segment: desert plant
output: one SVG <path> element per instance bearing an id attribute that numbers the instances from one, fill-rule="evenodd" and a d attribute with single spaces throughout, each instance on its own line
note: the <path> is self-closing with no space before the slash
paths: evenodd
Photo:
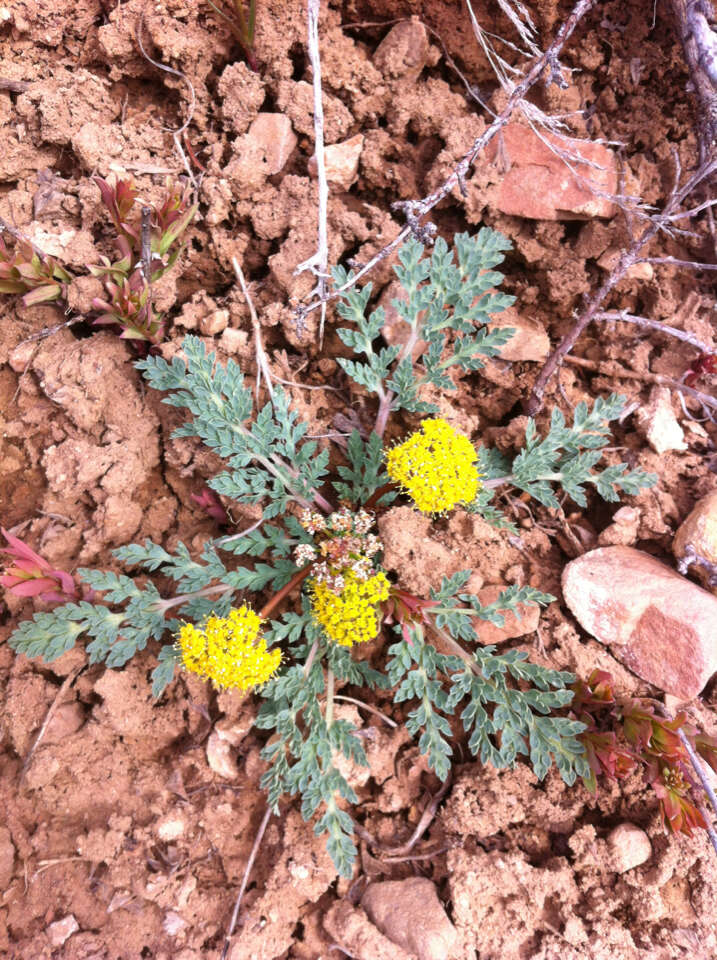
<path id="1" fill-rule="evenodd" d="M 190 191 L 168 179 L 163 197 L 158 205 L 138 205 L 138 190 L 130 180 L 117 179 L 113 185 L 98 176 L 95 180 L 116 232 L 115 243 L 117 259 L 113 261 L 102 255 L 99 264 L 87 265 L 88 272 L 104 281 L 107 298 L 95 298 L 92 305 L 100 314 L 92 320 L 95 325 L 110 325 L 119 329 L 121 338 L 155 344 L 162 339 L 166 326 L 163 316 L 154 310 L 152 303 L 152 283 L 158 281 L 175 263 L 182 251 L 179 241 L 196 214 L 198 207 L 190 202 Z M 0 237 L 0 293 L 19 295 L 26 306 L 53 301 L 68 311 L 68 290 L 76 278 L 54 258 L 40 252 L 27 240 L 18 237 L 10 250 Z"/>
<path id="2" fill-rule="evenodd" d="M 692 763 L 688 751 L 688 744 L 717 773 L 717 739 L 698 731 L 681 712 L 673 720 L 661 715 L 661 704 L 647 698 L 617 697 L 611 675 L 605 671 L 595 670 L 586 681 L 579 679 L 571 686 L 574 695 L 566 714 L 585 726 L 578 738 L 584 749 L 590 772 L 583 779 L 593 793 L 597 792 L 598 776 L 615 780 L 624 779 L 638 768 L 658 797 L 662 817 L 672 831 L 690 835 L 693 828 L 707 828 L 707 823 L 701 809 L 702 790 L 694 780 Z"/>
<path id="3" fill-rule="evenodd" d="M 86 636 L 89 659 L 119 668 L 152 639 L 163 642 L 153 677 L 153 694 L 159 698 L 179 667 L 223 687 L 256 689 L 262 700 L 256 726 L 272 733 L 262 753 L 270 766 L 262 781 L 274 809 L 282 796 L 300 794 L 306 820 L 323 808 L 314 830 L 327 834 L 329 850 L 340 872 L 349 875 L 354 857 L 353 823 L 345 807 L 357 797 L 335 763 L 338 753 L 365 764 L 364 746 L 349 723 L 333 715 L 336 680 L 367 688 L 393 688 L 395 700 L 412 703 L 406 722 L 439 778 L 447 778 L 452 750 L 448 716 L 459 710 L 471 753 L 499 767 L 510 766 L 523 753 L 541 778 L 554 761 L 567 784 L 590 774 L 582 720 L 564 713 L 573 698 L 574 675 L 529 663 L 524 653 L 474 645 L 480 620 L 502 625 L 505 611 L 517 612 L 521 604 L 547 604 L 555 598 L 529 586 L 508 588 L 489 606 L 466 590 L 470 569 L 438 582 L 425 598 L 401 589 L 381 566 L 382 545 L 375 528 L 376 515 L 401 496 L 431 516 L 457 508 L 477 512 L 500 528 L 512 525 L 490 501 L 498 488 L 509 483 L 545 504 L 556 505 L 556 488 L 584 504 L 586 484 L 611 501 L 655 482 L 655 477 L 622 464 L 595 471 L 611 434 L 607 423 L 621 415 L 623 398 L 615 396 L 576 408 L 571 425 L 555 410 L 545 436 L 528 420 L 525 447 L 511 462 L 496 451 L 474 446 L 443 419 L 428 416 L 404 442 L 387 450 L 376 430 L 363 440 L 357 430 L 348 438 L 347 461 L 330 477 L 328 449 L 320 450 L 279 387 L 258 411 L 237 363 L 222 365 L 191 335 L 171 363 L 153 355 L 136 364 L 152 387 L 165 393 L 164 403 L 187 410 L 191 418 L 175 435 L 197 437 L 227 461 L 228 469 L 210 481 L 211 490 L 234 501 L 263 505 L 263 522 L 242 534 L 211 539 L 196 559 L 181 542 L 172 554 L 152 541 L 115 550 L 118 561 L 146 573 L 159 572 L 176 583 L 176 595 L 162 599 L 151 580 L 140 583 L 125 575 L 81 568 L 77 576 L 103 599 L 67 603 L 21 624 L 9 640 L 15 650 L 51 661 Z M 511 301 L 494 291 L 503 277 L 492 269 L 502 258 L 505 238 L 485 228 L 475 237 L 457 236 L 454 251 L 439 240 L 429 258 L 416 240 L 403 246 L 397 271 L 408 299 L 396 302 L 413 334 L 427 342 L 426 354 L 414 363 L 411 348 L 373 348 L 384 319 L 380 309 L 365 318 L 368 290 L 349 292 L 339 312 L 356 325 L 338 333 L 366 361 L 341 361 L 354 381 L 378 395 L 378 424 L 394 410 L 434 413 L 420 396 L 424 382 L 451 388 L 450 368 L 477 369 L 481 355 L 492 356 L 512 331 L 483 329 L 487 320 Z M 384 673 L 352 655 L 352 646 L 375 639 L 384 622 L 396 632 Z M 258 613 L 236 594 L 269 592 Z M 234 564 L 236 557 L 256 558 L 252 566 Z"/>

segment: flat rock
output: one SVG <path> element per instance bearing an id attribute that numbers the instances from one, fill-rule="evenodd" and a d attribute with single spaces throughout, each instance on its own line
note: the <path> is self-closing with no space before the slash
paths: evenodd
<path id="1" fill-rule="evenodd" d="M 547 358 L 550 348 L 550 340 L 544 326 L 537 320 L 521 316 L 515 308 L 509 307 L 493 317 L 488 325 L 489 329 L 504 327 L 513 328 L 515 332 L 509 341 L 500 349 L 499 356 L 503 359 L 515 362 L 524 361 L 541 361 Z"/>
<path id="2" fill-rule="evenodd" d="M 673 542 L 673 551 L 676 558 L 683 559 L 688 552 L 694 552 L 709 563 L 717 566 L 717 490 L 700 499 L 679 528 Z M 699 563 L 690 564 L 690 574 L 695 573 L 707 586 L 717 572 Z"/>
<path id="3" fill-rule="evenodd" d="M 519 604 L 517 610 L 520 616 L 508 610 L 501 612 L 505 622 L 503 627 L 499 627 L 487 621 L 475 619 L 473 625 L 478 635 L 479 642 L 483 645 L 503 643 L 510 639 L 521 637 L 536 630 L 540 620 L 540 608 L 536 605 L 529 605 Z M 484 587 L 478 591 L 477 596 L 481 603 L 486 606 L 495 602 L 502 591 L 507 590 L 507 585 L 498 585 L 492 584 Z"/>
<path id="4" fill-rule="evenodd" d="M 448 960 L 456 955 L 459 944 L 459 935 L 447 915 L 438 897 L 435 885 L 429 879 L 417 877 L 399 881 L 389 881 L 369 884 L 360 903 L 371 920 L 382 933 L 403 949 L 415 954 L 421 960 Z"/>
<path id="5" fill-rule="evenodd" d="M 488 203 L 506 214 L 539 220 L 560 220 L 606 218 L 613 216 L 616 207 L 609 200 L 592 192 L 584 183 L 589 180 L 602 193 L 615 193 L 617 189 L 617 166 L 613 152 L 601 144 L 543 134 L 544 143 L 530 128 L 517 123 L 509 123 L 503 128 L 502 137 L 494 137 L 484 152 L 490 162 L 498 161 L 502 172 L 498 184 L 488 189 Z M 571 153 L 587 162 L 570 161 L 572 169 L 552 150 L 549 143 L 558 151 Z"/>
<path id="6" fill-rule="evenodd" d="M 326 176 L 328 181 L 348 190 L 358 177 L 359 162 L 364 142 L 364 137 L 361 133 L 346 141 L 325 147 L 325 162 Z M 317 164 L 315 155 L 310 158 L 308 167 L 310 175 L 316 179 L 317 173 Z"/>
<path id="7" fill-rule="evenodd" d="M 637 676 L 670 694 L 688 700 L 698 695 L 717 669 L 717 598 L 647 554 L 627 546 L 611 546 L 594 550 L 570 562 L 564 570 L 562 583 L 565 602 L 583 628 L 601 642 L 609 646 L 613 655 Z"/>

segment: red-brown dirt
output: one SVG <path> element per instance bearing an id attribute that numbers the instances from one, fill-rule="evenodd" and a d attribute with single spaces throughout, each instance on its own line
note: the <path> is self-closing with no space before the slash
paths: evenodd
<path id="1" fill-rule="evenodd" d="M 162 355 L 173 356 L 188 330 L 256 376 L 250 315 L 231 270 L 231 257 L 241 260 L 260 318 L 265 345 L 278 376 L 339 391 L 288 389 L 311 434 L 325 435 L 348 408 L 370 424 L 371 402 L 346 380 L 334 359 L 348 352 L 335 334 L 333 310 L 320 348 L 315 318 L 299 333 L 292 307 L 312 290 L 313 277 L 293 271 L 316 250 L 316 182 L 308 173 L 313 133 L 304 5 L 298 0 L 258 0 L 256 51 L 260 71 L 249 71 L 227 27 L 201 2 L 21 0 L 0 9 L 1 79 L 20 83 L 0 92 L 0 216 L 76 270 L 112 252 L 109 225 L 91 175 L 131 174 L 148 200 L 159 197 L 165 176 L 185 173 L 170 132 L 186 117 L 187 86 L 143 59 L 134 36 L 144 10 L 144 43 L 153 58 L 185 72 L 197 99 L 188 139 L 204 170 L 199 191 L 200 215 L 190 228 L 186 252 L 157 292 L 173 318 Z M 153 704 L 148 679 L 157 647 L 146 650 L 121 671 L 89 666 L 79 648 L 49 666 L 15 655 L 4 641 L 33 605 L 6 594 L 0 622 L 0 953 L 15 960 L 216 960 L 263 809 L 261 734 L 250 727 L 257 706 L 183 675 Z M 439 850 L 433 859 L 387 863 L 361 850 L 361 883 L 423 875 L 434 881 L 461 940 L 459 956 L 484 960 L 707 960 L 717 954 L 717 864 L 702 831 L 690 839 L 664 834 L 655 799 L 636 777 L 592 796 L 581 786 L 567 788 L 553 770 L 541 785 L 526 766 L 496 773 L 458 753 L 452 788 L 416 852 Z M 170 438 L 182 415 L 163 405 L 132 366 L 136 351 L 112 332 L 80 324 L 40 340 L 27 339 L 64 319 L 52 306 L 26 308 L 6 296 L 0 299 L 0 519 L 56 566 L 118 568 L 111 549 L 149 537 L 172 549 L 180 540 L 196 551 L 218 528 L 190 499 L 221 466 L 194 441 Z M 403 226 L 391 202 L 422 196 L 440 184 L 488 121 L 446 61 L 436 33 L 469 81 L 489 100 L 496 81 L 459 0 L 347 0 L 323 5 L 320 28 L 327 144 L 364 136 L 357 177 L 350 189 L 332 188 L 329 204 L 329 261 L 366 260 Z M 683 56 L 666 6 L 614 0 L 596 6 L 563 53 L 562 64 L 573 70 L 566 90 L 536 88 L 536 103 L 567 118 L 573 135 L 612 143 L 624 181 L 648 203 L 660 206 L 670 190 L 675 150 L 687 170 L 696 160 L 694 115 Z M 582 295 L 599 284 L 628 233 L 619 209 L 587 210 L 561 192 L 550 210 L 518 211 L 511 198 L 510 157 L 481 156 L 461 197 L 458 190 L 431 215 L 442 237 L 485 224 L 506 233 L 513 245 L 503 269 L 518 312 L 555 345 L 569 328 Z M 435 523 L 397 506 L 380 521 L 387 566 L 416 592 L 471 564 L 473 587 L 525 582 L 560 596 L 560 572 L 582 549 L 610 541 L 613 506 L 593 501 L 584 512 L 566 502 L 565 514 L 506 501 L 521 529 L 520 541 L 460 513 Z M 231 960 L 319 960 L 337 943 L 360 945 L 353 914 L 336 905 L 358 899 L 292 803 L 268 828 L 246 896 Z M 671 405 L 684 430 L 686 448 L 657 455 L 632 417 L 617 429 L 616 456 L 658 473 L 659 485 L 625 501 L 638 510 L 628 542 L 667 560 L 675 530 L 698 499 L 715 489 L 715 424 L 687 419 L 673 393 Z M 655 373 L 680 378 L 696 355 L 690 345 L 636 328 L 593 325 L 581 339 L 575 355 L 593 364 L 614 361 L 646 379 L 623 379 L 568 363 L 552 386 L 548 404 L 567 407 L 613 389 L 645 407 Z M 353 715 L 367 735 L 371 777 L 357 782 L 361 826 L 390 846 L 405 842 L 438 784 L 403 727 L 389 733 L 373 715 Z M 457 393 L 435 398 L 447 420 L 489 445 L 515 446 L 526 424 L 520 408 L 542 365 L 534 360 L 496 361 L 461 379 Z M 701 274 L 658 266 L 623 280 L 608 306 L 663 320 L 714 344 L 714 290 Z M 649 692 L 555 602 L 532 633 L 510 642 L 541 663 L 587 675 L 595 666 L 612 671 L 622 691 Z M 390 29 L 376 24 L 414 15 L 432 29 L 419 76 L 374 53 Z M 648 862 L 618 873 L 606 838 L 625 821 L 641 826 L 652 843 Z M 295 135 L 280 158 L 260 156 L 248 132 L 259 111 L 285 114 Z M 653 255 L 708 259 L 703 232 L 653 243 Z M 569 5 L 545 0 L 532 5 L 541 37 L 551 37 Z M 710 732 L 717 730 L 717 691 L 712 682 L 689 714 Z M 26 769 L 23 764 L 63 681 L 77 670 Z M 510 36 L 510 24 L 494 2 L 479 17 L 494 32 Z M 87 278 L 75 294 L 77 315 L 87 312 L 98 282 Z M 371 274 L 376 297 L 393 277 L 386 262 Z M 237 530 L 257 519 L 256 509 L 233 506 Z M 67 940 L 51 925 L 72 915 L 77 926 Z M 388 428 L 393 439 L 416 421 L 408 416 Z M 375 705 L 401 720 L 387 693 Z M 366 654 L 381 658 L 381 637 Z"/>

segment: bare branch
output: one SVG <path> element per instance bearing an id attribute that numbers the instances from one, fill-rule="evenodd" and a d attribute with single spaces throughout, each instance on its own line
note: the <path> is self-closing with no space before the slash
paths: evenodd
<path id="1" fill-rule="evenodd" d="M 717 399 L 686 384 L 663 375 L 650 372 L 640 372 L 624 369 L 613 361 L 595 362 L 579 357 L 565 356 L 565 362 L 610 377 L 636 380 L 661 385 L 696 399 L 705 409 L 710 408 L 717 410 Z"/>
<path id="2" fill-rule="evenodd" d="M 573 327 L 549 357 L 534 386 L 527 404 L 527 411 L 531 416 L 538 412 L 542 406 L 545 392 L 548 383 L 585 329 L 600 311 L 605 300 L 614 288 L 625 276 L 630 268 L 640 259 L 640 255 L 645 247 L 664 227 L 667 219 L 679 208 L 688 195 L 717 169 L 717 160 L 712 160 L 702 166 L 690 177 L 682 187 L 678 187 L 679 179 L 679 164 L 676 163 L 675 187 L 662 214 L 654 216 L 647 224 L 639 237 L 622 253 L 613 269 L 599 288 L 587 300 L 584 308 Z"/>
<path id="3" fill-rule="evenodd" d="M 659 257 L 653 258 L 650 257 L 646 258 L 640 258 L 637 262 L 672 266 L 693 269 L 699 271 L 713 271 L 717 270 L 717 264 L 707 264 L 694 261 L 690 261 L 678 259 L 671 257 Z"/>
<path id="4" fill-rule="evenodd" d="M 192 121 L 196 104 L 196 97 L 193 85 L 187 76 L 182 72 L 153 59 L 147 54 L 142 41 L 142 33 L 144 25 L 145 11 L 143 8 L 139 18 L 136 29 L 136 39 L 142 55 L 147 61 L 158 69 L 177 77 L 186 83 L 190 96 L 190 100 L 184 123 L 177 129 L 166 128 L 171 132 L 175 147 L 181 159 L 186 172 L 191 183 L 196 190 L 198 185 L 182 145 L 182 137 Z"/>
<path id="5" fill-rule="evenodd" d="M 220 960 L 226 960 L 231 943 L 231 939 L 235 929 L 241 904 L 253 866 L 271 816 L 271 808 L 267 806 L 256 836 L 245 870 L 239 890 L 230 922 L 225 938 Z"/>

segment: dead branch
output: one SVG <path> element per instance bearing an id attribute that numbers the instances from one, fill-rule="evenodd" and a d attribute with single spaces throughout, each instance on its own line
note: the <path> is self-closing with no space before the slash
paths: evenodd
<path id="1" fill-rule="evenodd" d="M 700 159 L 704 161 L 713 154 L 717 138 L 717 33 L 710 27 L 709 20 L 715 14 L 707 0 L 672 0 L 672 7 L 697 105 L 698 125 L 698 138 L 700 146 Z"/>
<path id="2" fill-rule="evenodd" d="M 26 91 L 30 86 L 30 82 L 9 79 L 5 78 L 0 78 L 0 90 L 12 93 L 21 93 Z"/>
<path id="3" fill-rule="evenodd" d="M 625 311 L 604 311 L 595 315 L 594 319 L 598 321 L 617 322 L 625 322 L 652 329 L 688 343 L 704 354 L 710 354 L 714 352 L 713 348 L 689 333 L 661 322 L 630 314 Z"/>
<path id="4" fill-rule="evenodd" d="M 691 397 L 698 401 L 703 407 L 717 409 L 717 399 L 683 383 L 663 375 L 650 372 L 639 372 L 625 369 L 621 367 L 614 361 L 597 362 L 578 357 L 566 356 L 565 362 L 603 375 L 620 379 L 629 379 L 658 384 Z"/>
<path id="5" fill-rule="evenodd" d="M 324 120 L 322 98 L 321 66 L 318 35 L 319 0 L 307 0 L 308 45 L 309 55 L 313 74 L 314 127 L 318 188 L 318 248 L 311 257 L 297 266 L 294 276 L 308 269 L 317 277 L 317 285 L 312 293 L 318 294 L 321 313 L 319 332 L 320 345 L 323 341 L 328 293 L 328 231 L 327 227 L 329 191 L 325 165 L 324 142 Z M 297 328 L 301 334 L 307 311 L 299 310 L 296 314 Z"/>
<path id="6" fill-rule="evenodd" d="M 537 58 L 523 77 L 514 87 L 502 111 L 476 140 L 443 184 L 432 193 L 418 201 L 394 204 L 394 209 L 402 209 L 413 218 L 391 242 L 382 248 L 341 287 L 327 294 L 325 300 L 316 300 L 300 308 L 297 312 L 303 321 L 310 313 L 320 308 L 325 309 L 325 303 L 336 298 L 358 282 L 380 263 L 393 253 L 413 231 L 415 224 L 442 201 L 456 187 L 461 188 L 468 171 L 478 156 L 507 123 L 528 92 L 540 79 L 546 69 L 557 60 L 564 46 L 581 20 L 595 5 L 596 0 L 578 0 L 570 14 L 561 25 L 553 41 L 543 54 Z"/>
<path id="7" fill-rule="evenodd" d="M 20 775 L 20 781 L 23 780 L 29 768 L 36 750 L 40 744 L 57 709 L 66 693 L 84 667 L 84 663 L 73 670 L 65 679 L 59 689 L 47 713 L 41 728 L 33 744 L 24 761 Z"/>
<path id="8" fill-rule="evenodd" d="M 717 169 L 717 158 L 702 165 L 682 186 L 678 187 L 679 169 L 678 164 L 675 186 L 662 213 L 651 218 L 638 238 L 622 253 L 613 269 L 599 288 L 586 302 L 574 325 L 548 359 L 535 383 L 526 406 L 528 414 L 534 415 L 541 409 L 547 384 L 586 328 L 601 310 L 602 305 L 615 286 L 624 278 L 630 268 L 638 261 L 643 250 L 654 237 L 669 224 L 669 220 L 691 193 Z"/>
<path id="9" fill-rule="evenodd" d="M 273 379 L 269 365 L 268 358 L 264 348 L 261 332 L 261 326 L 241 267 L 236 257 L 232 257 L 232 265 L 236 276 L 239 282 L 250 312 L 251 319 L 254 335 L 257 366 L 256 394 L 258 398 L 262 375 L 266 383 L 268 393 L 273 401 Z"/>

